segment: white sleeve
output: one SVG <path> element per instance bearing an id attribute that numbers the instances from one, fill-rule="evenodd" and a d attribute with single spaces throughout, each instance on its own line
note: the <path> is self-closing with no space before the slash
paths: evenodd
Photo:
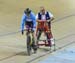
<path id="1" fill-rule="evenodd" d="M 36 19 L 38 19 L 38 13 L 36 16 Z"/>
<path id="2" fill-rule="evenodd" d="M 49 11 L 49 16 L 52 17 L 54 17 L 52 13 L 50 12 Z"/>

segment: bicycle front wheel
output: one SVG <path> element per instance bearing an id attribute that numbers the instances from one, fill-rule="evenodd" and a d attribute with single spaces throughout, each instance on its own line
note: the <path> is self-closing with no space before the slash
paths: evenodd
<path id="1" fill-rule="evenodd" d="M 27 52 L 30 57 L 31 53 L 31 43 L 30 45 L 31 41 L 31 37 L 29 36 L 27 36 Z"/>

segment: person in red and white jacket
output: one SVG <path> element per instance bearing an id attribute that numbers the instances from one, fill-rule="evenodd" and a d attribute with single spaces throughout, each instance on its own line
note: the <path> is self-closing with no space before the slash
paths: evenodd
<path id="1" fill-rule="evenodd" d="M 36 20 L 39 21 L 47 21 L 49 32 L 50 30 L 50 39 L 53 44 L 54 44 L 54 41 L 53 36 L 51 30 L 51 21 L 55 20 L 54 19 L 54 17 L 52 13 L 45 10 L 46 9 L 42 6 L 41 5 L 40 10 L 36 16 Z M 37 25 L 37 29 L 36 32 L 40 31 L 38 32 L 40 33 L 36 33 L 38 34 L 37 39 L 38 41 L 40 37 L 42 32 L 41 31 L 38 27 L 41 27 L 41 25 Z M 46 29 L 48 32 L 47 28 L 46 26 Z M 48 37 L 48 39 L 49 39 L 49 38 Z"/>

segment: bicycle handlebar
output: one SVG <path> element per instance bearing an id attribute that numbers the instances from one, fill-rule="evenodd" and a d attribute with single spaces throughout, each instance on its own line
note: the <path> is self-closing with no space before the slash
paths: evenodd
<path id="1" fill-rule="evenodd" d="M 32 29 L 37 27 L 35 27 L 31 28 L 25 28 L 23 31 L 34 30 Z"/>

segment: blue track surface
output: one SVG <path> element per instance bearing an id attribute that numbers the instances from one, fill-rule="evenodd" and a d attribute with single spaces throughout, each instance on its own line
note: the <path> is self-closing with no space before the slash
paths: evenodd
<path id="1" fill-rule="evenodd" d="M 55 54 L 51 56 L 51 55 L 46 59 L 42 61 L 38 62 L 41 63 L 75 63 L 75 48 L 68 48 L 66 49 L 65 49 L 61 51 L 56 52 Z"/>

